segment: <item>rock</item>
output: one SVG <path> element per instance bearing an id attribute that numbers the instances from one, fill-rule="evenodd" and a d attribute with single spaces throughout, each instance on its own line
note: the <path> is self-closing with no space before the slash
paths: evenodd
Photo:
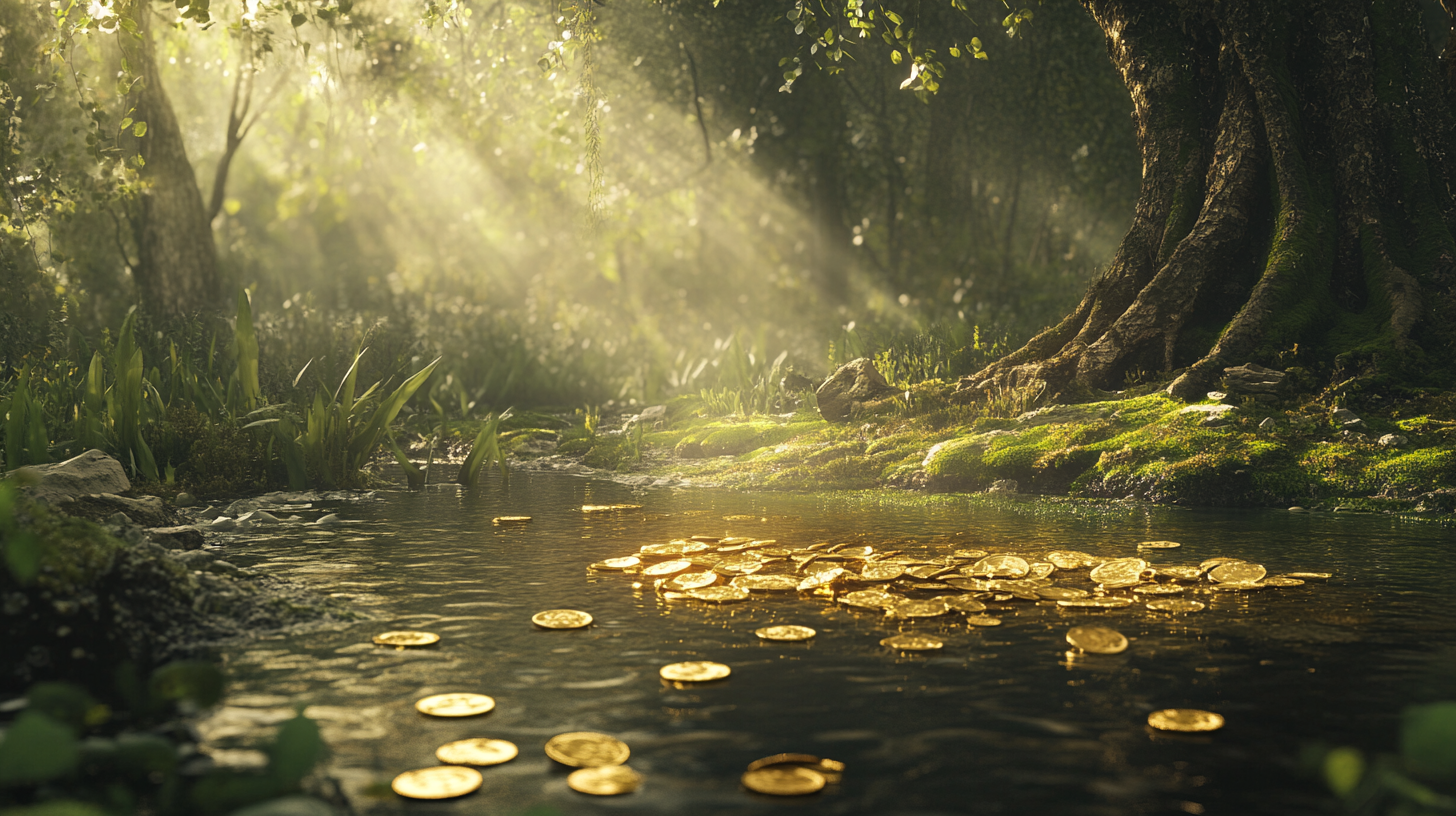
<path id="1" fill-rule="evenodd" d="M 190 569 L 207 569 L 210 564 L 217 558 L 208 551 L 200 550 L 186 551 L 180 553 L 175 556 L 175 560 Z"/>
<path id="2" fill-rule="evenodd" d="M 134 498 L 120 496 L 113 493 L 100 493 L 95 495 L 81 497 L 77 500 L 87 504 L 98 504 L 117 509 L 128 516 L 136 523 L 144 527 L 172 526 L 179 520 L 174 511 L 170 510 L 161 498 L 154 496 L 145 496 Z"/>
<path id="3" fill-rule="evenodd" d="M 824 418 L 831 422 L 847 422 L 856 410 L 866 403 L 886 399 L 900 393 L 890 386 L 867 358 L 857 358 L 842 366 L 816 390 L 816 395 L 819 411 Z"/>
<path id="4" fill-rule="evenodd" d="M 224 560 L 214 560 L 206 565 L 205 569 L 210 572 L 226 575 L 237 576 L 243 573 L 241 568 Z"/>
<path id="5" fill-rule="evenodd" d="M 1187 406 L 1179 410 L 1178 414 L 1185 414 L 1200 415 L 1199 424 L 1205 427 L 1216 427 L 1225 424 L 1232 418 L 1232 414 L 1237 410 L 1234 406 L 1218 404 L 1197 404 Z"/>
<path id="6" fill-rule="evenodd" d="M 1377 439 L 1377 444 L 1383 447 L 1394 448 L 1403 448 L 1409 444 L 1408 438 L 1402 435 L 1390 434 L 1385 434 Z"/>
<path id="7" fill-rule="evenodd" d="M 224 512 L 224 514 L 235 518 L 241 516 L 246 513 L 259 509 L 259 502 L 252 500 L 243 499 L 232 502 Z"/>
<path id="8" fill-rule="evenodd" d="M 1261 431 L 1268 432 L 1272 432 L 1276 429 L 1277 423 L 1272 417 L 1267 417 L 1259 423 L 1258 427 Z"/>
<path id="9" fill-rule="evenodd" d="M 994 494 L 1014 494 L 1018 493 L 1019 482 L 1015 480 L 1005 479 L 1007 480 L 996 480 L 986 492 Z"/>
<path id="10" fill-rule="evenodd" d="M 343 522 L 337 514 L 330 513 L 320 518 L 314 522 L 312 526 L 323 527 L 337 527 Z"/>
<path id="11" fill-rule="evenodd" d="M 230 531 L 236 528 L 236 522 L 231 517 L 225 516 L 218 516 L 207 525 L 208 529 L 215 531 Z"/>
<path id="12" fill-rule="evenodd" d="M 1019 425 L 1028 428 L 1051 424 L 1084 423 L 1106 418 L 1114 413 L 1106 403 L 1100 406 L 1085 404 L 1060 404 L 1045 406 L 1019 415 L 1016 420 Z"/>
<path id="13" fill-rule="evenodd" d="M 816 383 L 812 380 L 790 367 L 781 379 L 780 386 L 786 393 L 795 395 L 807 391 L 816 390 Z"/>
<path id="14" fill-rule="evenodd" d="M 278 517 L 264 510 L 252 510 L 234 519 L 240 526 L 246 523 L 250 525 L 267 524 L 274 524 L 280 521 Z"/>
<path id="15" fill-rule="evenodd" d="M 189 493 L 184 491 L 179 493 L 174 500 L 174 504 L 178 507 L 191 507 L 197 504 L 196 498 Z"/>
<path id="16" fill-rule="evenodd" d="M 1364 420 L 1344 407 L 1334 409 L 1331 413 L 1332 420 L 1337 426 L 1348 430 L 1361 429 L 1365 427 Z"/>
<path id="17" fill-rule="evenodd" d="M 204 543 L 204 538 L 201 532 L 190 526 L 175 526 L 173 527 L 155 528 L 148 530 L 146 534 L 155 543 L 169 550 L 180 550 L 187 551 L 200 549 Z"/>
<path id="18" fill-rule="evenodd" d="M 1206 394 L 1207 399 L 1216 402 L 1223 402 L 1228 399 L 1228 393 L 1217 391 L 1211 391 Z"/>
<path id="19" fill-rule="evenodd" d="M 1244 366 L 1224 368 L 1224 386 L 1229 393 L 1238 396 L 1272 397 L 1281 395 L 1286 391 L 1288 382 L 1286 373 L 1247 362 Z"/>
<path id="20" fill-rule="evenodd" d="M 26 491 L 31 498 L 54 505 L 60 504 L 64 500 L 97 493 L 118 493 L 130 490 L 131 484 L 119 462 L 101 451 L 92 449 L 62 463 L 24 467 L 19 469 L 38 478 L 38 483 L 27 487 Z"/>
<path id="21" fill-rule="evenodd" d="M 651 425 L 660 422 L 666 421 L 668 414 L 666 404 L 656 405 L 645 408 L 638 414 L 637 421 L 646 424 Z"/>

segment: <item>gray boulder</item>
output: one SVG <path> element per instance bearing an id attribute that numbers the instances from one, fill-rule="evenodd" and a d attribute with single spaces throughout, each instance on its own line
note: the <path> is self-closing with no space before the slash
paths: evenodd
<path id="1" fill-rule="evenodd" d="M 1409 443 L 1409 439 L 1403 435 L 1391 434 L 1385 434 L 1376 441 L 1382 447 L 1399 448 L 1406 447 Z"/>
<path id="2" fill-rule="evenodd" d="M 107 491 L 94 495 L 85 497 L 84 501 L 105 506 L 126 514 L 136 523 L 144 527 L 172 526 L 178 520 L 161 498 L 154 496 L 144 496 L 135 498 L 123 497 Z"/>
<path id="3" fill-rule="evenodd" d="M 204 543 L 204 537 L 201 532 L 191 526 L 185 525 L 150 529 L 146 532 L 153 542 L 169 550 L 180 550 L 187 551 L 200 549 Z"/>
<path id="4" fill-rule="evenodd" d="M 867 403 L 885 399 L 900 393 L 890 386 L 867 358 L 857 358 L 842 366 L 817 389 L 816 396 L 819 411 L 825 420 L 832 422 L 844 422 L 850 419 L 855 410 Z"/>
<path id="5" fill-rule="evenodd" d="M 36 477 L 39 482 L 26 489 L 32 499 L 54 505 L 88 494 L 124 492 L 130 490 L 131 485 L 121 465 L 117 460 L 98 450 L 92 449 L 61 463 L 32 466 L 19 469 Z"/>
<path id="6" fill-rule="evenodd" d="M 1280 396 L 1288 389 L 1287 373 L 1250 363 L 1241 366 L 1224 368 L 1224 386 L 1228 393 L 1238 396 L 1271 397 Z"/>
<path id="7" fill-rule="evenodd" d="M 1336 426 L 1348 430 L 1360 430 L 1365 428 L 1365 424 L 1362 418 L 1346 408 L 1341 407 L 1334 409 L 1331 413 L 1331 418 Z"/>
<path id="8" fill-rule="evenodd" d="M 997 480 L 988 488 L 987 492 L 994 494 L 1018 494 L 1019 482 L 1016 480 L 1005 479 L 1007 480 Z"/>

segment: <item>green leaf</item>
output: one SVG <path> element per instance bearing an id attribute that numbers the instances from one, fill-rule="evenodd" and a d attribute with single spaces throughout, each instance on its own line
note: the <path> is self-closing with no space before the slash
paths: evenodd
<path id="1" fill-rule="evenodd" d="M 31 531 L 20 531 L 4 537 L 6 566 L 17 582 L 23 585 L 29 584 L 38 575 L 42 548 L 40 540 Z"/>
<path id="2" fill-rule="evenodd" d="M 970 42 L 972 49 L 978 51 L 982 50 L 982 43 L 978 37 L 973 37 Z"/>
<path id="3" fill-rule="evenodd" d="M 75 735 L 71 729 L 39 712 L 28 710 L 23 712 L 5 734 L 4 742 L 0 742 L 0 787 L 18 785 L 36 784 L 53 780 L 70 773 L 78 763 L 79 751 Z"/>
<path id="4" fill-rule="evenodd" d="M 134 135 L 138 138 L 144 137 L 147 133 L 148 127 L 146 122 L 136 122 L 133 128 Z"/>
<path id="5" fill-rule="evenodd" d="M 1425 705 L 1408 707 L 1404 712 L 1401 740 L 1401 752 L 1406 768 L 1412 775 L 1433 780 L 1444 780 L 1456 778 L 1456 702 L 1446 701 Z"/>
<path id="6" fill-rule="evenodd" d="M 1358 786 L 1364 775 L 1365 763 L 1363 755 L 1359 750 L 1349 747 L 1342 747 L 1331 750 L 1326 756 L 1323 763 L 1323 772 L 1326 781 L 1331 790 L 1341 797 L 1345 797 Z"/>
<path id="7" fill-rule="evenodd" d="M 159 699 L 171 701 L 188 700 L 200 708 L 208 708 L 221 700 L 225 680 L 219 668 L 208 661 L 177 661 L 159 668 L 152 674 L 150 683 L 153 694 Z"/>
<path id="8" fill-rule="evenodd" d="M 130 117 L 125 117 L 119 124 L 119 129 L 124 130 L 132 126 L 134 120 Z"/>
<path id="9" fill-rule="evenodd" d="M 327 755 L 327 749 L 316 722 L 300 714 L 283 723 L 270 750 L 269 773 L 283 788 L 293 788 Z"/>
<path id="10" fill-rule="evenodd" d="M 295 28 L 302 26 L 306 21 L 306 16 L 301 13 L 296 13 L 291 16 L 290 21 L 291 25 Z"/>
<path id="11" fill-rule="evenodd" d="M 961 52 L 959 48 L 953 45 L 948 48 L 949 54 L 953 57 L 961 57 Z"/>
<path id="12" fill-rule="evenodd" d="M 107 816 L 104 811 L 91 804 L 70 800 L 58 800 L 24 807 L 9 808 L 3 811 L 3 816 Z"/>
<path id="13" fill-rule="evenodd" d="M 232 812 L 229 816 L 334 816 L 336 811 L 320 800 L 307 796 L 300 795 L 279 798 L 246 807 Z"/>
<path id="14" fill-rule="evenodd" d="M 259 379 L 259 350 L 251 310 L 250 296 L 246 289 L 239 290 L 234 336 L 235 343 L 236 371 L 246 410 L 251 410 L 257 407 L 262 401 Z"/>
<path id="15" fill-rule="evenodd" d="M 43 713 L 52 720 L 68 727 L 78 733 L 88 724 L 99 724 L 97 719 L 104 721 L 105 716 L 92 713 L 99 709 L 106 710 L 90 694 L 80 687 L 69 683 L 47 682 L 34 685 L 25 693 L 28 703 L 27 710 Z"/>
<path id="16" fill-rule="evenodd" d="M 903 56 L 899 50 L 896 49 L 891 52 L 891 60 L 893 64 L 900 65 L 903 59 Z"/>
<path id="17" fill-rule="evenodd" d="M 892 11 L 887 10 L 883 12 L 887 18 L 892 22 L 897 25 L 903 24 L 903 17 Z"/>

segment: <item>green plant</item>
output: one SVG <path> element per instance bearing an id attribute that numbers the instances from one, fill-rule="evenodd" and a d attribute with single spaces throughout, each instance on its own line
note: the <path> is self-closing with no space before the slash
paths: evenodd
<path id="1" fill-rule="evenodd" d="M 1367 755 L 1355 747 L 1314 745 L 1306 748 L 1304 758 L 1306 765 L 1319 774 L 1331 791 L 1338 795 L 1347 813 L 1374 816 L 1427 816 L 1456 813 L 1456 739 L 1456 702 L 1444 701 L 1425 705 L 1410 706 L 1403 712 L 1399 753 Z"/>
<path id="2" fill-rule="evenodd" d="M 458 483 L 472 488 L 478 484 L 479 474 L 482 468 L 492 461 L 498 463 L 502 478 L 507 480 L 509 475 L 505 457 L 501 451 L 499 430 L 500 424 L 513 414 L 509 407 L 499 415 L 488 417 L 475 439 L 471 450 L 462 463 L 457 479 Z"/>
<path id="3" fill-rule="evenodd" d="M 50 461 L 49 446 L 49 434 L 43 405 L 32 396 L 30 387 L 31 371 L 25 368 L 21 373 L 9 398 L 0 402 L 0 410 L 4 415 L 5 464 L 8 470 L 26 465 L 46 463 Z"/>

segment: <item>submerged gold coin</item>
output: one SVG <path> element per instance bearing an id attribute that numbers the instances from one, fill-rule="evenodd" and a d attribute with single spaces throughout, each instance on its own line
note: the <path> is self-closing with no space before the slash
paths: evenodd
<path id="1" fill-rule="evenodd" d="M 1252 583 L 1260 581 L 1268 573 L 1262 565 L 1240 562 L 1222 564 L 1215 567 L 1209 571 L 1208 576 L 1211 581 L 1222 583 Z"/>
<path id="2" fill-rule="evenodd" d="M 1132 591 L 1136 594 L 1151 595 L 1170 595 L 1181 594 L 1187 592 L 1188 588 L 1182 585 L 1170 584 L 1150 584 L 1133 587 Z"/>
<path id="3" fill-rule="evenodd" d="M 1196 581 L 1203 575 L 1203 569 L 1200 567 L 1182 566 L 1171 566 L 1169 567 L 1159 567 L 1155 570 L 1158 575 L 1172 578 L 1179 581 Z"/>
<path id="4" fill-rule="evenodd" d="M 1030 569 L 1026 577 L 1027 580 L 1039 580 L 1047 578 L 1058 569 L 1056 566 L 1048 562 L 1031 562 L 1029 565 Z"/>
<path id="5" fill-rule="evenodd" d="M 937 599 L 945 604 L 948 609 L 965 613 L 977 613 L 986 610 L 985 604 L 969 596 L 959 595 L 952 596 L 942 596 Z"/>
<path id="6" fill-rule="evenodd" d="M 390 788 L 397 794 L 410 799 L 435 800 L 459 797 L 476 791 L 482 784 L 483 778 L 479 771 L 472 768 L 455 765 L 449 765 L 408 771 L 395 776 Z"/>
<path id="7" fill-rule="evenodd" d="M 968 615 L 964 620 L 969 624 L 973 626 L 984 627 L 990 627 L 999 626 L 1003 624 L 1002 620 L 993 616 L 985 615 Z"/>
<path id="8" fill-rule="evenodd" d="M 720 577 L 715 572 L 709 571 L 702 572 L 681 573 L 666 581 L 664 585 L 666 589 L 684 592 L 709 586 L 717 582 Z"/>
<path id="9" fill-rule="evenodd" d="M 389 631 L 374 636 L 372 640 L 374 644 L 404 648 L 417 648 L 437 644 L 440 640 L 440 636 L 434 633 L 418 631 Z"/>
<path id="10" fill-rule="evenodd" d="M 677 682 L 707 682 L 723 679 L 731 675 L 731 668 L 727 665 L 711 661 L 689 661 L 665 665 L 660 670 L 659 674 L 664 679 Z"/>
<path id="11" fill-rule="evenodd" d="M 599 570 L 610 571 L 616 571 L 625 570 L 639 565 L 641 562 L 640 558 L 636 556 L 628 556 L 626 557 L 606 559 L 602 561 L 591 564 L 590 568 Z"/>
<path id="12" fill-rule="evenodd" d="M 886 607 L 886 613 L 894 617 L 903 618 L 932 617 L 943 615 L 950 610 L 944 601 L 937 599 L 929 600 L 902 600 Z"/>
<path id="13" fill-rule="evenodd" d="M 676 574 L 688 569 L 693 566 L 692 562 L 685 560 L 671 560 L 652 565 L 647 567 L 642 570 L 643 576 L 658 577 L 662 577 Z"/>
<path id="14" fill-rule="evenodd" d="M 1027 575 L 1030 570 L 1030 565 L 1025 559 L 1012 555 L 992 555 L 981 559 L 973 565 L 969 574 L 973 577 L 988 578 L 1021 578 Z"/>
<path id="15" fill-rule="evenodd" d="M 1286 577 L 1307 581 L 1325 581 L 1332 577 L 1331 573 L 1315 572 L 1292 572 L 1286 574 Z"/>
<path id="16" fill-rule="evenodd" d="M 776 641 L 803 641 L 811 639 L 817 634 L 816 630 L 809 627 L 797 625 L 776 625 L 756 629 L 755 634 L 762 639 Z"/>
<path id="17" fill-rule="evenodd" d="M 540 627 L 550 629 L 572 629 L 585 627 L 593 623 L 592 615 L 582 611 L 565 609 L 554 609 L 537 613 L 531 617 L 532 623 Z"/>
<path id="18" fill-rule="evenodd" d="M 1118 654 L 1126 650 L 1129 644 L 1127 638 L 1119 632 L 1110 628 L 1098 626 L 1078 626 L 1069 630 L 1065 636 L 1068 643 L 1085 652 L 1100 654 Z"/>
<path id="19" fill-rule="evenodd" d="M 752 791 L 763 794 L 779 796 L 794 796 L 811 794 L 822 790 L 828 782 L 823 774 L 815 770 L 798 766 L 779 764 L 747 771 L 741 777 L 742 785 Z"/>
<path id="20" fill-rule="evenodd" d="M 895 564 L 873 563 L 865 565 L 861 571 L 861 580 L 873 582 L 891 581 L 900 578 L 906 571 L 905 565 Z"/>
<path id="21" fill-rule="evenodd" d="M 614 512 L 633 511 L 642 509 L 642 505 L 630 504 L 610 504 L 608 505 L 585 505 L 581 506 L 581 512 L 585 514 L 609 513 Z"/>
<path id="22" fill-rule="evenodd" d="M 873 609 L 883 609 L 901 600 L 903 597 L 881 590 L 860 590 L 843 594 L 836 600 L 840 603 L 851 606 Z"/>
<path id="23" fill-rule="evenodd" d="M 1201 611 L 1207 607 L 1204 603 L 1196 600 L 1177 598 L 1152 600 L 1146 604 L 1147 608 L 1152 610 L 1180 614 Z"/>
<path id="24" fill-rule="evenodd" d="M 630 750 L 626 744 L 608 735 L 595 732 L 569 732 L 552 737 L 545 745 L 545 753 L 552 760 L 571 767 L 594 767 L 622 765 L 630 757 Z"/>
<path id="25" fill-rule="evenodd" d="M 1093 566 L 1101 562 L 1101 560 L 1087 553 L 1076 551 L 1053 551 L 1046 554 L 1046 561 L 1053 564 L 1058 568 L 1070 570 Z"/>
<path id="26" fill-rule="evenodd" d="M 1215 557 L 1202 561 L 1199 566 L 1202 571 L 1206 572 L 1220 565 L 1236 563 L 1244 563 L 1243 559 L 1228 557 Z"/>
<path id="27" fill-rule="evenodd" d="M 1264 586 L 1284 588 L 1302 586 L 1306 583 L 1304 580 L 1288 576 L 1275 576 L 1266 578 L 1261 581 Z"/>
<path id="28" fill-rule="evenodd" d="M 505 740 L 482 738 L 474 738 L 451 742 L 437 748 L 435 756 L 440 762 L 453 765 L 490 766 L 505 763 L 515 758 L 518 754 L 518 749 L 515 744 Z"/>
<path id="29" fill-rule="evenodd" d="M 1147 719 L 1148 725 L 1158 730 L 1182 732 L 1206 732 L 1220 729 L 1226 723 L 1222 716 L 1214 712 L 1192 709 L 1166 709 L 1150 713 Z"/>
<path id="30" fill-rule="evenodd" d="M 904 651 L 934 650 L 942 648 L 945 643 L 932 637 L 907 634 L 902 634 L 881 639 L 880 644 L 887 647 Z"/>
<path id="31" fill-rule="evenodd" d="M 709 602 L 730 602 L 746 600 L 749 596 L 749 590 L 740 587 L 727 585 L 688 589 L 685 594 L 697 600 Z"/>
<path id="32" fill-rule="evenodd" d="M 752 591 L 789 591 L 797 588 L 799 581 L 794 576 L 753 574 L 736 576 L 732 579 L 731 585 Z"/>
<path id="33" fill-rule="evenodd" d="M 533 520 L 531 516 L 502 516 L 493 518 L 492 523 L 497 526 L 520 525 L 529 523 Z"/>
<path id="34" fill-rule="evenodd" d="M 1093 569 L 1090 574 L 1091 580 L 1107 588 L 1117 588 L 1133 586 L 1140 583 L 1143 570 L 1147 568 L 1147 562 L 1138 558 L 1121 558 L 1104 562 Z"/>
<path id="35" fill-rule="evenodd" d="M 446 693 L 429 696 L 418 700 L 415 705 L 418 711 L 429 716 L 453 718 L 475 716 L 487 713 L 495 708 L 496 703 L 494 699 L 486 695 L 473 693 Z"/>
<path id="36" fill-rule="evenodd" d="M 817 572 L 803 579 L 796 588 L 800 591 L 808 591 L 826 586 L 846 575 L 846 569 L 835 567 L 823 571 Z"/>
<path id="37" fill-rule="evenodd" d="M 781 753 L 753 761 L 747 767 L 748 772 L 778 765 L 797 765 L 809 767 L 820 772 L 840 773 L 846 768 L 845 763 L 835 760 L 802 753 Z"/>
<path id="38" fill-rule="evenodd" d="M 988 555 L 987 551 L 978 549 L 963 549 L 952 552 L 951 557 L 956 559 L 969 560 L 977 560 Z"/>
<path id="39" fill-rule="evenodd" d="M 1139 549 L 1173 549 L 1181 547 L 1181 543 L 1170 541 L 1144 541 L 1137 545 Z"/>
<path id="40" fill-rule="evenodd" d="M 638 550 L 641 554 L 653 556 L 664 555 L 679 555 L 705 552 L 710 549 L 710 544 L 689 540 L 675 540 L 664 543 L 645 545 Z"/>
<path id="41" fill-rule="evenodd" d="M 1256 591 L 1268 588 L 1270 585 L 1260 581 L 1235 581 L 1213 584 L 1210 588 L 1216 592 L 1233 592 Z"/>
<path id="42" fill-rule="evenodd" d="M 1047 600 L 1068 600 L 1084 598 L 1090 594 L 1087 590 L 1076 588 L 1054 586 L 1052 587 L 1043 587 L 1035 590 L 1037 595 L 1041 598 Z"/>
<path id="43" fill-rule="evenodd" d="M 1119 597 L 1087 597 L 1089 598 L 1062 600 L 1057 601 L 1058 605 L 1063 607 L 1084 608 L 1124 608 L 1133 604 L 1132 599 Z"/>
<path id="44" fill-rule="evenodd" d="M 603 796 L 627 794 L 636 791 L 641 785 L 643 778 L 639 773 L 625 765 L 613 765 L 581 768 L 568 775 L 567 783 L 570 788 L 581 793 Z"/>

